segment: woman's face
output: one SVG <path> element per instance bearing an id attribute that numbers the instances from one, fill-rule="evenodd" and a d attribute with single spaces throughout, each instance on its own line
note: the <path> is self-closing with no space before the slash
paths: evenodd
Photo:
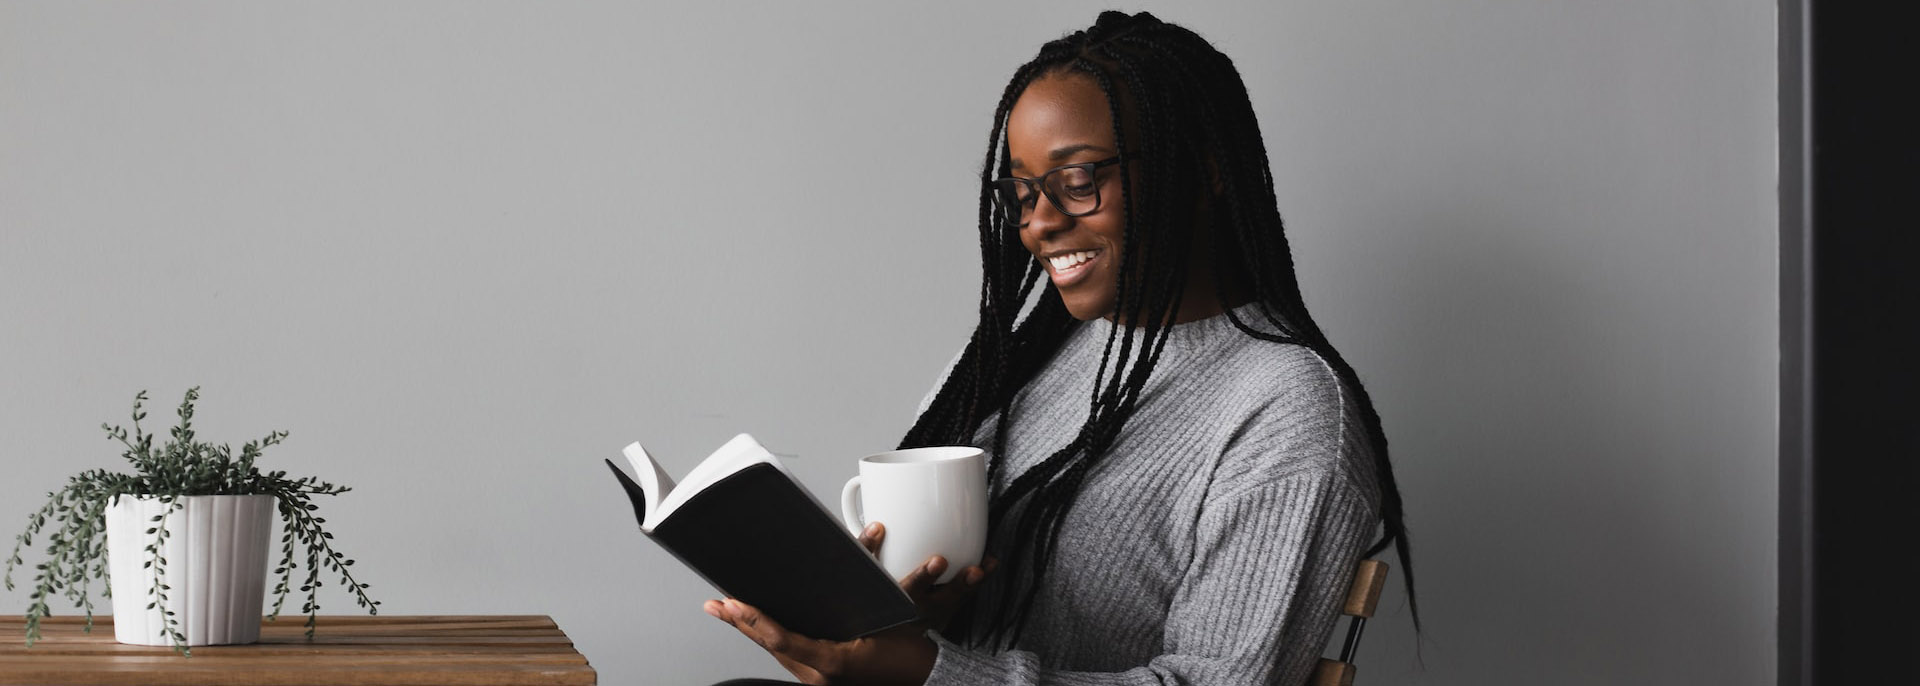
<path id="1" fill-rule="evenodd" d="M 1120 165 L 1100 167 L 1094 179 L 1101 201 L 1096 211 L 1079 217 L 1066 216 L 1045 197 L 1038 197 L 1019 236 L 1024 247 L 1037 257 L 1059 291 L 1070 314 L 1080 321 L 1109 316 L 1116 307 L 1119 262 L 1126 218 L 1121 197 Z M 1019 97 L 1008 117 L 1007 132 L 1012 175 L 1034 179 L 1061 165 L 1100 161 L 1118 154 L 1107 98 L 1096 83 L 1087 77 L 1051 75 L 1034 80 Z"/>

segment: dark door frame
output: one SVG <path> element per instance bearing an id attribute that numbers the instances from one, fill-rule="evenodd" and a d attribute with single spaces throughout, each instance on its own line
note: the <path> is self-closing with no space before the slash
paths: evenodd
<path id="1" fill-rule="evenodd" d="M 1915 106 L 1920 54 L 1897 16 L 1899 4 L 1818 0 L 1778 0 L 1780 161 L 1780 323 L 1778 683 L 1782 686 L 1871 683 L 1920 683 L 1920 618 L 1915 615 L 1915 530 L 1920 489 L 1914 477 L 1920 446 L 1920 393 L 1913 357 L 1920 354 L 1912 304 L 1920 300 L 1920 254 L 1913 237 L 1920 232 L 1920 146 L 1915 145 L 1920 113 Z"/>

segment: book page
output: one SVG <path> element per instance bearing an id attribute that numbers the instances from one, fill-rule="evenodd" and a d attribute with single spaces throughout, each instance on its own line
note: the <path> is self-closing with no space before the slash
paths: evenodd
<path id="1" fill-rule="evenodd" d="M 633 470 L 643 491 L 646 510 L 645 520 L 642 524 L 643 530 L 650 531 L 653 524 L 657 522 L 662 501 L 675 487 L 675 483 L 652 456 L 644 448 L 640 443 L 634 442 L 625 447 L 622 451 Z"/>
<path id="2" fill-rule="evenodd" d="M 656 510 L 648 512 L 648 523 L 644 528 L 650 531 L 653 526 L 667 517 L 684 502 L 707 487 L 748 466 L 764 462 L 772 464 L 783 473 L 788 473 L 774 456 L 749 435 L 742 432 L 730 440 L 693 468 L 673 491 L 669 493 Z"/>

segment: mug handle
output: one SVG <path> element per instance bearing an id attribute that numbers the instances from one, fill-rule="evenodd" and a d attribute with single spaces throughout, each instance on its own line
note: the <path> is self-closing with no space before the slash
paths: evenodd
<path id="1" fill-rule="evenodd" d="M 842 507 L 843 521 L 853 536 L 857 539 L 864 528 L 861 521 L 860 500 L 861 476 L 857 475 L 847 481 L 843 487 L 842 496 Z"/>

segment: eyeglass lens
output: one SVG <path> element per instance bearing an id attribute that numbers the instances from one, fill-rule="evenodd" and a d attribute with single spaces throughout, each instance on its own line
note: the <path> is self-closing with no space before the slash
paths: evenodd
<path id="1" fill-rule="evenodd" d="M 1069 167 L 1055 170 L 1040 180 L 1046 189 L 1046 194 L 1057 209 L 1070 216 L 1081 216 L 1095 211 L 1099 203 L 1098 188 L 1092 172 L 1084 167 Z M 1002 179 L 997 182 L 999 201 L 1008 221 L 1017 226 L 1025 226 L 1037 205 L 1032 186 L 1021 179 Z"/>

